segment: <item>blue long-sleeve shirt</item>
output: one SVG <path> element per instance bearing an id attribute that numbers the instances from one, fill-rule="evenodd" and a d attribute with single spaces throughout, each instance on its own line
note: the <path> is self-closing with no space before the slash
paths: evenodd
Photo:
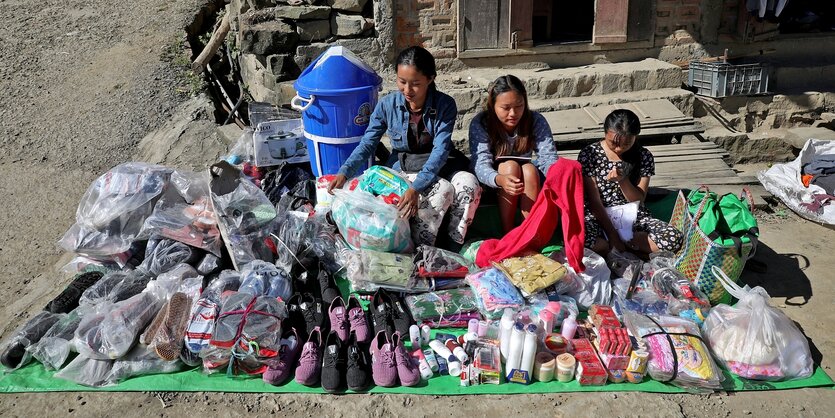
<path id="1" fill-rule="evenodd" d="M 496 179 L 498 172 L 494 167 L 495 157 L 489 147 L 489 136 L 483 122 L 485 112 L 480 112 L 472 121 L 469 128 L 469 139 L 471 154 L 471 160 L 474 172 L 481 183 L 493 188 L 497 188 Z M 551 130 L 546 119 L 539 113 L 532 110 L 533 124 L 532 135 L 534 143 L 532 151 L 521 155 L 512 154 L 511 156 L 530 158 L 535 151 L 537 157 L 531 161 L 543 174 L 547 174 L 548 169 L 555 163 L 558 157 Z"/>
<path id="2" fill-rule="evenodd" d="M 395 91 L 382 98 L 374 109 L 367 129 L 360 142 L 338 172 L 349 178 L 358 175 L 359 168 L 371 158 L 384 133 L 390 138 L 393 152 L 389 164 L 392 168 L 400 170 L 397 155 L 410 152 L 408 141 L 409 113 L 405 97 L 401 92 Z M 418 192 L 423 192 L 437 181 L 439 172 L 446 162 L 452 147 L 452 137 L 457 111 L 455 101 L 449 96 L 432 88 L 428 91 L 426 102 L 423 107 L 422 119 L 427 131 L 433 136 L 432 149 L 426 162 L 412 183 L 412 187 Z"/>

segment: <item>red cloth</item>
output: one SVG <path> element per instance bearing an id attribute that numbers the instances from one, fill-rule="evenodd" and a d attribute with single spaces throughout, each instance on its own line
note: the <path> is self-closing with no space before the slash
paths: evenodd
<path id="1" fill-rule="evenodd" d="M 558 223 L 558 213 L 561 217 L 565 249 L 568 263 L 577 272 L 582 272 L 585 268 L 582 262 L 585 236 L 583 181 L 581 166 L 577 161 L 559 157 L 548 171 L 543 187 L 528 216 L 522 224 L 512 230 L 500 240 L 492 239 L 484 241 L 477 253 L 476 264 L 480 267 L 489 266 L 491 261 L 500 261 L 507 258 L 523 255 L 528 252 L 541 250 L 550 240 Z"/>

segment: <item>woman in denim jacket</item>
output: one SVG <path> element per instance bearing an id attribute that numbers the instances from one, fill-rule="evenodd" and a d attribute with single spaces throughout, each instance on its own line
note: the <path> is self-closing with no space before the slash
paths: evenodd
<path id="1" fill-rule="evenodd" d="M 450 246 L 455 248 L 463 244 L 467 229 L 472 220 L 481 196 L 481 188 L 475 176 L 467 171 L 469 162 L 462 153 L 453 147 L 451 137 L 457 113 L 456 104 L 451 97 L 437 90 L 434 81 L 436 74 L 434 57 L 426 49 L 414 46 L 406 49 L 399 54 L 396 64 L 398 90 L 383 97 L 373 111 L 369 125 L 360 143 L 343 165 L 328 189 L 341 188 L 348 178 L 358 175 L 358 170 L 374 153 L 383 135 L 390 137 L 393 153 L 386 165 L 404 172 L 411 183 L 398 205 L 401 216 L 411 218 L 412 235 L 416 245 L 434 245 L 444 214 L 450 209 L 449 230 Z"/>

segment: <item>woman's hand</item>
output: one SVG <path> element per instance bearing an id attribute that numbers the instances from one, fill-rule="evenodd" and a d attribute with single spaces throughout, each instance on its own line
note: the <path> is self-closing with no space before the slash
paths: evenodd
<path id="1" fill-rule="evenodd" d="M 336 189 L 341 188 L 347 180 L 346 176 L 341 174 L 337 174 L 329 184 L 327 190 L 328 193 L 332 195 L 333 194 L 333 190 Z"/>
<path id="2" fill-rule="evenodd" d="M 496 177 L 496 184 L 506 193 L 511 196 L 516 196 L 521 194 L 524 190 L 524 183 L 518 178 L 511 175 L 507 175 L 501 174 Z"/>
<path id="3" fill-rule="evenodd" d="M 626 177 L 624 171 L 622 167 L 616 166 L 607 174 L 606 180 L 621 183 Z"/>
<path id="4" fill-rule="evenodd" d="M 397 206 L 401 218 L 410 218 L 417 214 L 419 198 L 417 191 L 412 188 L 408 188 L 401 198 Z"/>

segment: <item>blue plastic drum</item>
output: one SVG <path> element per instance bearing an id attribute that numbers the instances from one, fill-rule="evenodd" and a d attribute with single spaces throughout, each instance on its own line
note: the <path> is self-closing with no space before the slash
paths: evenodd
<path id="1" fill-rule="evenodd" d="M 312 170 L 316 176 L 335 174 L 357 146 L 368 126 L 371 114 L 377 102 L 382 79 L 374 70 L 349 50 L 341 46 L 333 46 L 324 52 L 305 69 L 294 84 L 297 93 L 291 103 L 292 107 L 302 113 L 302 119 Z"/>

